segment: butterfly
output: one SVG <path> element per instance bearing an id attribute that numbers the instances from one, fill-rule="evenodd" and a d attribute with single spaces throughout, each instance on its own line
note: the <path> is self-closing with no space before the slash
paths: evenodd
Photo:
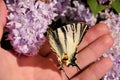
<path id="1" fill-rule="evenodd" d="M 66 64 L 66 66 L 75 66 L 80 70 L 81 70 L 78 65 L 77 65 L 75 61 L 76 61 L 76 57 L 75 57 L 77 53 L 77 47 L 80 43 L 82 41 L 83 37 L 85 34 L 88 28 L 88 27 L 85 23 L 81 22 L 77 22 L 79 23 L 73 23 L 65 25 L 54 30 L 52 29 L 48 29 L 48 36 L 49 42 L 51 46 L 51 48 L 56 55 L 58 59 L 58 61 L 60 65 L 60 69 L 64 70 L 63 64 Z M 66 73 L 65 73 L 69 80 L 71 79 L 68 77 Z"/>

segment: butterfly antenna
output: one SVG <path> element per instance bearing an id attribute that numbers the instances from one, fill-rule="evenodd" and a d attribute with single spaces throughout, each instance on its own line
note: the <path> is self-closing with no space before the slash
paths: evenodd
<path id="1" fill-rule="evenodd" d="M 76 66 L 78 70 L 78 72 L 71 77 L 71 79 L 78 75 L 78 74 L 82 72 L 82 70 L 75 62 L 74 65 L 71 66 Z"/>
<path id="2" fill-rule="evenodd" d="M 60 70 L 62 70 L 67 78 L 69 80 L 71 80 L 65 71 L 63 65 L 61 64 Z"/>
<path id="3" fill-rule="evenodd" d="M 64 69 L 62 69 L 65 75 L 68 79 L 69 80 L 71 80 L 67 74 Z"/>
<path id="4" fill-rule="evenodd" d="M 79 71 L 82 71 L 80 67 L 75 63 L 75 64 L 73 65 L 77 67 Z"/>

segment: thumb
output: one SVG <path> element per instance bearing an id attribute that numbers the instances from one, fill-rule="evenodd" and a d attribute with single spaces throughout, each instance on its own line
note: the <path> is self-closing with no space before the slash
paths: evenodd
<path id="1" fill-rule="evenodd" d="M 2 37 L 3 31 L 3 29 L 5 25 L 6 21 L 7 11 L 6 6 L 3 0 L 0 0 L 0 42 Z"/>

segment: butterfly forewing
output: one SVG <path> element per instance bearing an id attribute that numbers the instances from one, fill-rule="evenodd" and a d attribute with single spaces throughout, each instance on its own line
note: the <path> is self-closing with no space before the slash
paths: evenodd
<path id="1" fill-rule="evenodd" d="M 53 31 L 50 31 L 49 36 L 49 42 L 51 46 L 51 49 L 56 53 L 58 58 L 62 58 L 61 57 L 63 50 L 62 52 L 61 48 L 59 44 L 61 43 L 58 43 L 58 39 L 59 41 L 57 32 Z"/>
<path id="2" fill-rule="evenodd" d="M 69 56 L 68 57 L 68 60 L 66 60 L 66 65 L 70 65 L 74 62 L 70 61 L 73 59 L 71 58 L 74 58 L 76 54 L 76 50 L 78 45 L 81 41 L 87 29 L 87 26 L 83 23 L 71 23 L 73 24 L 69 24 L 59 28 L 55 30 L 49 32 L 49 41 L 51 46 L 53 50 L 56 54 L 60 63 L 62 63 L 62 60 L 65 55 Z"/>

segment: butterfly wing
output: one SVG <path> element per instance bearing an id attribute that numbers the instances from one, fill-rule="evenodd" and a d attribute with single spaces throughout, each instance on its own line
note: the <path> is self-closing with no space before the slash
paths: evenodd
<path id="1" fill-rule="evenodd" d="M 58 58 L 58 60 L 60 63 L 61 65 L 62 63 L 62 56 L 65 52 L 63 48 L 64 48 L 64 44 L 62 43 L 63 41 L 63 37 L 61 36 L 64 36 L 60 34 L 64 34 L 59 32 L 58 33 L 59 29 L 56 30 L 52 31 L 50 29 L 49 33 L 48 38 L 49 36 L 49 42 L 53 51 L 54 51 Z"/>
<path id="2" fill-rule="evenodd" d="M 67 28 L 66 35 L 67 38 L 66 39 L 67 47 L 66 45 L 67 54 L 69 57 L 69 58 L 66 63 L 68 64 L 65 64 L 69 66 L 70 65 L 75 65 L 75 59 L 76 61 L 75 56 L 77 52 L 76 52 L 78 44 L 81 42 L 83 37 L 86 32 L 86 31 L 88 28 L 88 26 L 83 23 L 72 23 L 74 24 L 70 24 L 64 27 L 66 27 Z"/>
<path id="3" fill-rule="evenodd" d="M 76 62 L 74 61 L 76 60 L 72 60 L 75 58 L 77 45 L 80 43 L 88 27 L 83 23 L 72 23 L 74 24 L 69 24 L 59 28 L 53 31 L 50 31 L 49 36 L 49 42 L 53 50 L 56 54 L 58 58 L 58 60 L 62 65 L 62 60 L 65 55 L 69 56 L 68 57 L 68 60 L 66 60 L 66 65 L 71 65 Z"/>

